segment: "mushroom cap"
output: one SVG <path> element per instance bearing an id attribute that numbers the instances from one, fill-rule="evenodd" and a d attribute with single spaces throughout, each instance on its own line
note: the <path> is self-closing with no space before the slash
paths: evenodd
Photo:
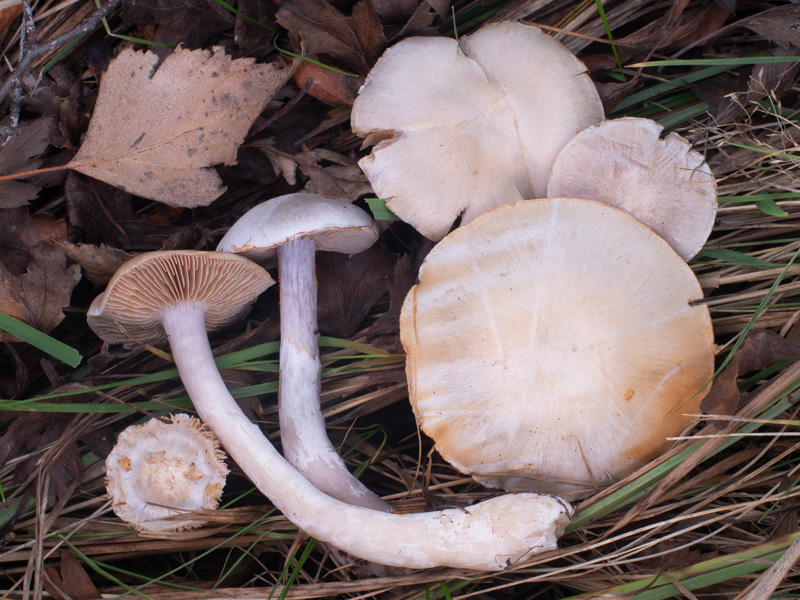
<path id="1" fill-rule="evenodd" d="M 213 434 L 197 419 L 185 414 L 171 415 L 171 425 L 153 418 L 143 425 L 127 427 L 120 435 L 116 445 L 106 460 L 106 484 L 114 512 L 122 519 L 140 531 L 173 531 L 189 529 L 201 526 L 206 522 L 195 518 L 175 519 L 176 515 L 187 512 L 213 510 L 217 508 L 228 471 L 224 462 L 225 456 Z"/>
<path id="2" fill-rule="evenodd" d="M 544 196 L 550 170 L 558 152 L 577 132 L 603 119 L 602 103 L 584 65 L 561 44 L 535 27 L 511 22 L 493 23 L 458 41 L 439 37 L 409 37 L 387 50 L 369 74 L 352 109 L 352 130 L 370 141 L 381 140 L 360 163 L 374 189 L 392 211 L 430 239 L 440 240 L 460 215 L 464 224 L 491 208 L 523 199 Z"/>
<path id="3" fill-rule="evenodd" d="M 276 254 L 277 248 L 291 240 L 305 238 L 315 239 L 317 250 L 350 254 L 362 252 L 371 246 L 378 238 L 378 230 L 371 216 L 359 207 L 342 200 L 327 198 L 317 194 L 305 193 L 295 193 L 277 197 L 257 205 L 244 214 L 229 230 L 218 245 L 217 251 L 240 253 L 259 261 L 270 259 Z"/>
<path id="4" fill-rule="evenodd" d="M 551 197 L 571 197 L 597 200 L 625 210 L 666 239 L 676 252 L 687 261 L 700 251 L 712 230 L 717 210 L 716 184 L 713 175 L 701 154 L 691 149 L 690 142 L 673 132 L 659 140 L 663 127 L 650 119 L 626 117 L 602 122 L 579 133 L 562 149 L 554 162 L 546 194 Z"/>
<path id="5" fill-rule="evenodd" d="M 165 338 L 160 317 L 165 309 L 182 302 L 189 302 L 201 305 L 205 308 L 205 323 L 208 331 L 214 331 L 241 318 L 258 296 L 274 282 L 266 270 L 245 257 L 217 252 L 189 251 L 177 250 L 144 253 L 123 264 L 108 283 L 106 290 L 93 301 L 87 313 L 88 324 L 99 337 L 110 343 L 155 343 Z"/>
<path id="6" fill-rule="evenodd" d="M 673 443 L 665 439 L 686 429 L 706 392 L 714 367 L 713 331 L 707 306 L 695 304 L 703 293 L 691 270 L 664 240 L 624 211 L 593 201 L 570 199 L 545 199 L 520 202 L 491 211 L 445 237 L 428 255 L 401 311 L 401 339 L 406 351 L 411 403 L 423 430 L 435 441 L 436 448 L 447 461 L 489 486 L 578 498 L 623 478 L 667 449 Z"/>

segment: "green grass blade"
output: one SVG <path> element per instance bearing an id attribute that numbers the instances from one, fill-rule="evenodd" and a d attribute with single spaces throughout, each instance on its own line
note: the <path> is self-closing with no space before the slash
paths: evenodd
<path id="1" fill-rule="evenodd" d="M 645 494 L 653 486 L 697 450 L 706 441 L 699 441 L 683 451 L 642 475 L 632 482 L 606 497 L 592 504 L 575 515 L 571 523 L 567 528 L 567 532 L 574 531 L 586 526 L 612 512 L 633 502 Z M 769 407 L 759 416 L 763 419 L 774 419 L 782 412 L 789 409 L 793 403 L 784 398 L 800 386 L 800 382 L 796 381 L 777 396 L 773 405 Z M 715 456 L 742 438 L 732 435 L 706 457 L 706 461 Z M 750 433 L 761 427 L 760 423 L 749 422 L 744 424 L 737 432 L 741 433 Z"/>
<path id="2" fill-rule="evenodd" d="M 270 25 L 263 23 L 244 14 L 223 0 L 214 0 L 217 4 L 234 14 L 245 20 L 276 34 L 278 33 L 278 29 Z"/>
<path id="3" fill-rule="evenodd" d="M 794 264 L 800 254 L 800 248 L 792 256 L 792 257 L 775 280 L 756 309 L 752 317 L 739 335 L 736 341 L 728 354 L 712 376 L 712 380 L 718 376 L 727 365 L 746 338 L 756 321 L 766 309 L 777 288 L 788 272 L 789 268 Z"/>
<path id="4" fill-rule="evenodd" d="M 761 64 L 792 62 L 800 61 L 800 57 L 796 56 L 751 56 L 751 57 L 717 59 L 687 59 L 665 60 L 650 61 L 628 65 L 631 68 L 656 67 L 702 66 L 726 66 L 731 67 L 735 66 Z"/>
<path id="5" fill-rule="evenodd" d="M 611 112 L 614 113 L 640 104 L 658 95 L 671 91 L 678 90 L 685 87 L 689 84 L 706 79 L 730 70 L 729 66 L 717 66 L 713 67 L 708 67 L 676 78 L 652 85 L 640 91 L 628 95 L 613 108 Z"/>
<path id="6" fill-rule="evenodd" d="M 82 355 L 75 349 L 24 323 L 4 313 L 0 313 L 0 328 L 72 367 L 77 367 L 83 359 Z"/>
<path id="7" fill-rule="evenodd" d="M 672 581 L 679 581 L 682 586 L 691 591 L 732 580 L 763 570 L 779 559 L 793 542 L 800 537 L 800 532 L 744 550 L 718 557 L 660 575 L 646 578 L 604 590 L 569 597 L 565 600 L 584 600 L 601 597 L 618 597 L 630 600 L 659 600 L 681 595 L 682 591 Z"/>
<path id="8" fill-rule="evenodd" d="M 401 219 L 387 208 L 383 199 L 377 198 L 366 198 L 366 202 L 372 213 L 374 219 L 379 220 L 399 221 Z"/>
<path id="9" fill-rule="evenodd" d="M 604 26 L 607 38 L 613 42 L 613 38 L 603 5 L 601 0 L 595 0 L 595 4 Z M 615 44 L 611 44 L 611 49 L 617 65 L 618 69 L 623 81 L 627 81 L 619 55 Z"/>
<path id="10" fill-rule="evenodd" d="M 773 263 L 742 253 L 731 250 L 719 248 L 704 248 L 697 254 L 699 255 L 723 261 L 728 264 L 755 268 L 767 270 L 779 268 L 783 268 L 787 265 Z"/>
<path id="11" fill-rule="evenodd" d="M 708 103 L 702 102 L 698 103 L 679 110 L 675 111 L 660 119 L 658 119 L 658 123 L 668 130 L 677 126 L 688 122 L 707 113 L 709 109 Z"/>

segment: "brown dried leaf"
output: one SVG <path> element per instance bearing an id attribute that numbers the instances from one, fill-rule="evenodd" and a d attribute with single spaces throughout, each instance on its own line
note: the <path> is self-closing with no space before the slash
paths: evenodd
<path id="1" fill-rule="evenodd" d="M 386 279 L 391 277 L 397 259 L 391 252 L 382 246 L 377 244 L 367 251 L 351 256 L 345 256 L 335 253 L 321 253 L 317 262 L 317 278 L 319 283 L 318 306 L 318 315 L 320 330 L 334 336 L 348 338 L 356 332 L 364 318 L 380 298 L 387 293 Z"/>
<path id="2" fill-rule="evenodd" d="M 126 0 L 123 4 L 122 20 L 137 25 L 157 25 L 156 41 L 173 45 L 184 44 L 189 47 L 196 48 L 200 47 L 213 35 L 229 28 L 233 25 L 233 15 L 213 0 Z"/>
<path id="3" fill-rule="evenodd" d="M 740 394 L 737 384 L 738 376 L 754 371 L 761 370 L 778 361 L 793 358 L 800 356 L 800 339 L 784 338 L 771 330 L 753 330 L 747 337 L 721 374 L 716 379 L 710 391 L 701 404 L 701 409 L 704 413 L 723 415 L 730 415 L 735 414 Z M 715 423 L 719 429 L 726 427 L 727 422 L 721 421 Z"/>
<path id="4" fill-rule="evenodd" d="M 364 81 L 364 77 L 354 77 L 343 74 L 303 60 L 295 72 L 294 81 L 298 87 L 303 88 L 310 79 L 308 94 L 331 106 L 352 106 L 359 90 Z"/>
<path id="5" fill-rule="evenodd" d="M 119 267 L 132 258 L 132 255 L 122 250 L 103 244 L 98 245 L 86 244 L 73 244 L 67 241 L 59 241 L 55 244 L 73 260 L 79 264 L 86 278 L 93 284 L 100 287 L 105 286 Z"/>
<path id="6" fill-rule="evenodd" d="M 67 266 L 66 255 L 59 249 L 50 244 L 52 240 L 66 240 L 66 226 L 64 221 L 53 221 L 47 218 L 31 219 L 26 213 L 16 222 L 25 229 L 17 232 L 19 242 L 27 250 L 28 262 L 24 272 L 15 274 L 4 261 L 0 261 L 0 311 L 18 319 L 46 333 L 50 331 L 64 319 L 62 308 L 69 305 L 72 291 L 80 279 L 81 271 L 78 265 Z M 8 334 L 0 332 L 0 340 L 16 339 Z"/>
<path id="7" fill-rule="evenodd" d="M 115 185 L 129 192 L 174 206 L 191 207 L 208 205 L 226 190 L 212 165 L 235 163 L 237 150 L 255 118 L 289 75 L 288 70 L 281 71 L 275 63 L 257 64 L 251 59 L 231 60 L 219 46 L 210 51 L 177 49 L 160 64 L 157 54 L 125 49 L 111 64 L 103 79 L 86 141 L 68 166 L 80 172 Z"/>
<path id="8" fill-rule="evenodd" d="M 696 93 L 701 99 L 709 105 L 709 111 L 717 123 L 728 123 L 744 109 L 742 103 L 736 100 L 737 95 L 745 90 L 747 86 L 747 79 L 746 74 L 743 70 L 740 74 L 724 73 L 696 82 L 689 84 L 690 89 Z"/>
<path id="9" fill-rule="evenodd" d="M 721 28 L 731 15 L 728 11 L 716 4 L 710 4 L 706 6 L 699 6 L 687 7 L 688 0 L 680 0 L 673 3 L 670 9 L 665 15 L 650 22 L 637 31 L 619 40 L 624 56 L 624 60 L 629 60 L 632 51 L 637 49 L 647 51 L 663 48 L 688 46 L 698 41 L 710 39 L 716 32 L 722 33 Z"/>
<path id="10" fill-rule="evenodd" d="M 79 562 L 69 550 L 63 550 L 61 556 L 60 571 L 53 567 L 47 568 L 44 586 L 48 593 L 56 600 L 93 600 L 100 598 L 100 594 L 88 575 L 80 561 Z"/>
<path id="11" fill-rule="evenodd" d="M 82 237 L 85 242 L 96 244 L 106 244 L 120 249 L 151 250 L 160 249 L 171 238 L 182 231 L 197 231 L 190 225 L 180 225 L 175 223 L 181 210 L 158 204 L 144 213 L 134 211 L 131 195 L 109 184 L 71 172 L 67 177 L 65 187 L 66 203 L 70 225 L 81 229 L 83 233 Z"/>
<path id="12" fill-rule="evenodd" d="M 390 38 L 392 42 L 403 37 L 418 35 L 435 35 L 436 33 L 432 26 L 437 16 L 443 14 L 440 10 L 443 3 L 435 1 L 432 2 L 422 1 L 399 32 Z"/>
<path id="13" fill-rule="evenodd" d="M 332 151 L 320 148 L 292 155 L 277 149 L 273 139 L 261 139 L 252 144 L 268 157 L 276 173 L 282 175 L 289 185 L 296 185 L 297 181 L 296 171 L 298 166 L 303 174 L 308 178 L 304 188 L 308 192 L 352 202 L 364 195 L 372 192 L 372 188 L 366 176 L 352 159 Z M 321 166 L 321 162 L 333 162 L 331 166 Z"/>
<path id="14" fill-rule="evenodd" d="M 239 12 L 236 16 L 235 22 L 234 35 L 238 46 L 245 49 L 266 48 L 272 45 L 274 34 L 271 30 L 265 28 L 260 24 L 274 25 L 275 19 L 275 7 L 261 0 L 237 0 L 236 7 Z"/>
<path id="15" fill-rule="evenodd" d="M 14 420 L 0 439 L 0 465 L 13 458 L 21 451 L 34 453 L 14 467 L 13 474 L 13 481 L 20 484 L 30 475 L 43 467 L 41 449 L 53 446 L 57 441 L 62 443 L 58 447 L 59 453 L 46 465 L 50 485 L 45 491 L 50 505 L 57 496 L 61 497 L 67 489 L 70 477 L 76 482 L 82 479 L 83 469 L 77 445 L 73 443 L 64 443 L 62 439 L 80 416 L 55 413 L 31 413 L 9 415 L 3 412 L 4 417 L 13 416 Z"/>
<path id="16" fill-rule="evenodd" d="M 313 56 L 325 55 L 337 59 L 347 66 L 365 75 L 380 55 L 387 43 L 383 33 L 381 22 L 371 0 L 360 0 L 354 7 L 351 16 L 346 16 L 326 0 L 286 0 L 276 14 L 277 22 L 288 30 L 294 38 L 301 40 L 308 55 Z"/>
<path id="17" fill-rule="evenodd" d="M 38 168 L 42 161 L 32 158 L 44 152 L 49 144 L 49 138 L 54 126 L 54 118 L 43 117 L 35 120 L 20 122 L 0 151 L 0 173 L 5 174 L 32 170 Z M 30 183 L 17 181 L 2 181 L 0 185 L 0 208 L 13 208 L 27 205 L 28 201 L 37 198 L 40 187 Z M 0 132 L 8 131 L 11 120 L 8 116 L 0 124 Z"/>
<path id="18" fill-rule="evenodd" d="M 299 163 L 301 171 L 310 179 L 305 186 L 305 191 L 322 195 L 328 197 L 343 199 L 352 202 L 360 197 L 372 192 L 371 185 L 365 175 L 357 165 L 334 165 L 323 167 L 314 162 L 304 160 Z"/>
<path id="19" fill-rule="evenodd" d="M 766 96 L 779 96 L 792 88 L 800 71 L 800 62 L 785 62 L 783 63 L 772 63 L 755 65 L 749 81 L 748 102 L 755 102 Z M 789 45 L 785 47 L 778 47 L 775 56 L 796 56 L 800 48 L 794 45 Z"/>
<path id="20" fill-rule="evenodd" d="M 791 45 L 800 46 L 800 9 L 797 5 L 790 4 L 769 9 L 741 20 L 737 24 L 753 31 L 763 37 L 785 48 Z"/>

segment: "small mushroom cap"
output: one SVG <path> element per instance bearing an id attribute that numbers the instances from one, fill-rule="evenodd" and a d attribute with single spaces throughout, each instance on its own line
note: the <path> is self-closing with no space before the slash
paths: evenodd
<path id="1" fill-rule="evenodd" d="M 401 340 L 406 350 L 410 398 L 421 427 L 433 439 L 440 454 L 457 468 L 487 485 L 576 498 L 620 480 L 667 449 L 672 443 L 665 438 L 679 434 L 692 420 L 683 414 L 697 412 L 713 372 L 715 347 L 708 308 L 696 303 L 703 293 L 691 270 L 666 242 L 627 213 L 594 201 L 567 199 L 530 200 L 495 209 L 448 235 L 430 252 L 420 270 L 419 281 L 406 298 L 401 313 Z"/>
<path id="2" fill-rule="evenodd" d="M 194 303 L 205 307 L 205 323 L 208 331 L 214 331 L 241 318 L 258 296 L 274 282 L 266 270 L 244 257 L 217 252 L 185 251 L 160 251 L 143 254 L 123 264 L 109 282 L 106 290 L 93 301 L 87 313 L 88 324 L 99 337 L 110 343 L 155 343 L 165 338 L 160 315 L 167 308 L 182 302 Z"/>
<path id="3" fill-rule="evenodd" d="M 371 141 L 381 140 L 360 163 L 377 194 L 385 199 L 388 207 L 429 239 L 440 240 L 460 215 L 464 224 L 486 211 L 524 198 L 544 197 L 551 166 L 561 148 L 578 132 L 604 118 L 601 101 L 584 65 L 564 46 L 535 27 L 511 22 L 490 24 L 459 41 L 437 37 L 416 37 L 405 39 L 386 51 L 368 76 L 351 112 L 352 131 Z"/>
<path id="4" fill-rule="evenodd" d="M 153 418 L 143 425 L 127 427 L 120 435 L 116 445 L 106 460 L 106 484 L 114 512 L 122 519 L 140 531 L 174 531 L 200 527 L 205 521 L 189 517 L 182 519 L 175 517 L 186 512 L 215 510 L 219 502 L 228 472 L 224 461 L 225 457 L 214 435 L 195 418 L 183 413 L 171 416 L 171 425 Z"/>
<path id="5" fill-rule="evenodd" d="M 240 253 L 259 261 L 268 260 L 274 256 L 279 246 L 295 239 L 308 238 L 315 240 L 317 250 L 354 254 L 368 249 L 378 238 L 378 230 L 372 218 L 359 207 L 342 200 L 327 198 L 316 194 L 304 193 L 295 193 L 273 198 L 256 206 L 247 212 L 230 228 L 217 247 L 217 251 Z"/>
<path id="6" fill-rule="evenodd" d="M 579 133 L 562 149 L 554 163 L 546 194 L 551 197 L 571 197 L 597 200 L 625 210 L 666 239 L 676 252 L 687 261 L 700 251 L 712 230 L 717 210 L 716 182 L 701 154 L 693 150 L 686 139 L 673 132 L 661 140 L 662 126 L 649 119 L 627 117 L 603 122 Z"/>

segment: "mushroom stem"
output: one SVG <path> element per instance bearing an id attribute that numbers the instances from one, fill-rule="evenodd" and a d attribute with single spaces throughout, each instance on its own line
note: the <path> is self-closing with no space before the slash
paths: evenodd
<path id="1" fill-rule="evenodd" d="M 280 362 L 279 415 L 282 447 L 286 459 L 320 490 L 333 497 L 348 503 L 372 509 L 390 512 L 392 508 L 366 487 L 350 473 L 328 437 L 320 406 L 321 371 L 318 343 L 317 298 L 317 284 L 315 272 L 315 239 L 299 238 L 287 242 L 277 251 L 280 282 L 280 312 L 281 334 Z"/>
<path id="2" fill-rule="evenodd" d="M 241 410 L 227 389 L 216 367 L 205 328 L 204 310 L 198 303 L 181 302 L 163 310 L 162 321 L 182 381 L 199 415 L 214 432 L 229 454 L 255 484 L 287 518 L 308 534 L 363 559 L 388 565 L 412 568 L 443 566 L 482 570 L 501 570 L 538 552 L 555 548 L 557 539 L 569 521 L 569 507 L 556 498 L 531 494 L 506 494 L 469 507 L 434 512 L 400 515 L 376 511 L 341 502 L 321 492 L 283 458 Z"/>

